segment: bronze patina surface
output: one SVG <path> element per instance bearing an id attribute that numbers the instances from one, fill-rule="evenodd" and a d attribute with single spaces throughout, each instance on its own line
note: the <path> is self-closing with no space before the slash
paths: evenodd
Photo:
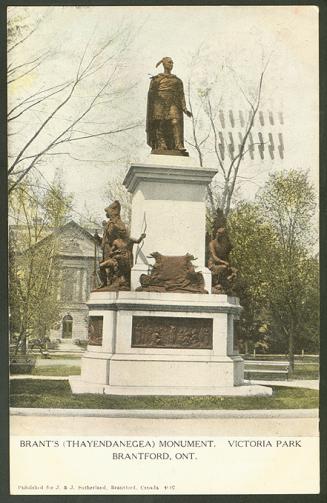
<path id="1" fill-rule="evenodd" d="M 149 275 L 143 273 L 140 277 L 141 288 L 140 286 L 135 291 L 162 292 L 198 293 L 204 294 L 208 293 L 204 287 L 204 279 L 202 273 L 196 272 L 192 261 L 195 258 L 189 254 L 182 256 L 164 256 L 157 252 L 150 254 L 155 259 L 155 263 Z"/>
<path id="2" fill-rule="evenodd" d="M 212 293 L 219 294 L 225 294 L 232 295 L 237 272 L 235 268 L 230 266 L 229 256 L 232 249 L 232 246 L 226 226 L 226 219 L 221 212 L 217 221 L 218 222 L 215 234 L 215 238 L 209 242 L 209 252 L 208 267 L 212 274 Z"/>
<path id="3" fill-rule="evenodd" d="M 134 316 L 132 327 L 132 347 L 167 348 L 212 349 L 212 336 L 213 324 L 212 319 L 161 317 Z"/>
<path id="4" fill-rule="evenodd" d="M 103 330 L 103 317 L 101 316 L 90 316 L 89 319 L 89 324 L 88 335 L 89 333 L 88 345 L 102 346 Z"/>
<path id="5" fill-rule="evenodd" d="M 173 66 L 173 60 L 169 57 L 164 57 L 157 63 L 156 67 L 162 64 L 164 68 L 164 72 L 152 77 L 151 80 L 148 95 L 146 124 L 147 142 L 152 149 L 152 154 L 171 155 L 188 155 L 184 146 L 183 113 L 189 117 L 193 114 L 187 110 L 186 105 L 182 80 L 171 73 Z"/>
<path id="6" fill-rule="evenodd" d="M 106 215 L 108 219 L 104 227 L 103 237 L 101 239 L 96 233 L 95 237 L 102 248 L 103 252 L 103 257 L 99 265 L 100 269 L 100 275 L 101 283 L 98 289 L 107 290 L 107 291 L 130 290 L 130 275 L 133 264 L 133 245 L 141 242 L 145 237 L 144 233 L 137 239 L 131 238 L 128 233 L 127 227 L 121 219 L 120 214 L 121 206 L 119 201 L 115 201 L 105 209 Z"/>

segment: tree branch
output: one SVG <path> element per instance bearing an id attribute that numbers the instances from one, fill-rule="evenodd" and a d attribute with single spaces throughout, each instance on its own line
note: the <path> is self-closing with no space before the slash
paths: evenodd
<path id="1" fill-rule="evenodd" d="M 27 111 L 42 102 L 46 100 L 52 96 L 61 92 L 71 85 L 71 82 L 70 82 L 60 89 L 53 92 L 37 100 L 34 100 L 31 104 L 21 111 L 14 116 L 10 116 L 11 113 L 20 106 L 22 106 L 22 104 L 18 105 L 11 110 L 8 114 L 8 122 L 9 122 L 16 119 L 22 115 Z"/>

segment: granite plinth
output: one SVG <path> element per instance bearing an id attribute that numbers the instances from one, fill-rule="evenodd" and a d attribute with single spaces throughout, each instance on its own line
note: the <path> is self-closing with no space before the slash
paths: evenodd
<path id="1" fill-rule="evenodd" d="M 164 255 L 182 256 L 190 252 L 196 259 L 193 264 L 201 269 L 205 269 L 206 200 L 208 187 L 217 170 L 200 167 L 196 161 L 190 157 L 157 155 L 152 154 L 142 163 L 132 163 L 124 180 L 124 184 L 132 196 L 131 236 L 138 237 L 142 232 L 146 232 L 146 237 L 139 251 L 135 251 L 136 259 L 136 265 L 142 264 L 146 267 L 154 262 L 148 255 L 156 251 Z"/>
<path id="2" fill-rule="evenodd" d="M 234 348 L 233 339 L 234 319 L 238 318 L 241 308 L 237 298 L 224 295 L 215 295 L 139 292 L 92 292 L 89 302 L 90 316 L 103 316 L 103 333 L 102 344 L 98 346 L 89 346 L 83 357 L 80 377 L 70 377 L 70 385 L 74 393 L 103 393 L 117 395 L 238 395 L 254 394 L 256 389 L 259 394 L 269 394 L 270 388 L 244 387 L 243 374 L 243 361 Z M 203 349 L 195 347 L 133 347 L 132 338 L 134 317 L 140 317 L 175 320 L 202 319 L 212 324 L 212 348 Z"/>

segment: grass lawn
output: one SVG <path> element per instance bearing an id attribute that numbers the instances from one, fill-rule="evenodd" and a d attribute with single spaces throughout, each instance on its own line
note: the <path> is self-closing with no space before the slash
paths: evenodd
<path id="1" fill-rule="evenodd" d="M 80 375 L 81 371 L 81 370 L 80 366 L 56 365 L 48 365 L 50 366 L 45 366 L 35 367 L 32 372 L 32 375 L 53 376 L 62 376 L 64 377 L 72 375 Z"/>
<path id="2" fill-rule="evenodd" d="M 315 365 L 307 365 L 305 363 L 301 364 L 297 364 L 295 365 L 295 369 L 293 377 L 295 379 L 319 379 L 319 364 Z"/>
<path id="3" fill-rule="evenodd" d="M 50 358 L 47 358 L 50 360 L 54 360 L 73 359 L 80 360 L 83 355 L 83 353 L 75 354 L 53 354 L 50 350 L 49 352 Z M 40 353 L 37 353 L 32 356 L 34 356 L 38 359 L 42 359 L 46 360 L 46 358 L 41 355 Z"/>
<path id="4" fill-rule="evenodd" d="M 257 409 L 310 409 L 319 407 L 319 391 L 302 388 L 273 387 L 273 397 L 214 397 L 148 396 L 113 396 L 92 394 L 72 395 L 69 384 L 67 380 L 57 381 L 44 380 L 12 379 L 10 387 L 11 398 L 10 407 L 55 408 L 79 408 L 110 409 L 232 409 L 236 410 Z"/>
<path id="5" fill-rule="evenodd" d="M 288 356 L 286 355 L 278 354 L 280 355 L 274 354 L 263 354 L 257 353 L 255 358 L 252 354 L 246 354 L 248 355 L 241 354 L 242 358 L 253 361 L 257 360 L 262 361 L 283 361 L 287 362 L 288 360 Z M 319 364 L 319 356 L 308 355 L 304 355 L 304 357 L 297 355 L 295 358 L 295 362 L 298 363 L 315 363 Z"/>
<path id="6" fill-rule="evenodd" d="M 319 379 L 319 364 L 310 364 L 300 363 L 295 365 L 295 370 L 293 376 L 289 379 L 308 380 L 314 380 Z M 259 373 L 251 372 L 251 374 L 247 374 L 246 378 L 250 379 L 263 380 L 287 380 L 286 375 L 276 373 L 274 374 L 261 372 Z M 271 370 L 278 371 L 279 369 L 284 370 L 284 367 L 279 367 L 271 365 L 267 362 L 267 365 L 257 365 L 252 362 L 246 366 L 245 371 L 250 369 L 253 370 Z"/>

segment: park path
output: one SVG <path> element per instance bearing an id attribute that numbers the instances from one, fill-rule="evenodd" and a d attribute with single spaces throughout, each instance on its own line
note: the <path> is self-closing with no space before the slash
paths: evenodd
<path id="1" fill-rule="evenodd" d="M 319 380 L 302 380 L 298 379 L 300 380 L 280 380 L 282 381 L 276 380 L 271 381 L 267 380 L 245 380 L 246 383 L 251 384 L 257 384 L 269 386 L 282 386 L 300 388 L 305 388 L 315 390 L 319 390 Z"/>
<path id="2" fill-rule="evenodd" d="M 318 411 L 312 409 L 310 417 L 301 415 L 302 410 L 295 410 L 293 415 L 284 416 L 282 410 L 266 411 L 266 416 L 260 417 L 254 417 L 254 411 L 224 411 L 229 412 L 229 416 L 211 417 L 162 418 L 132 417 L 93 417 L 76 415 L 66 416 L 48 416 L 36 415 L 38 410 L 34 410 L 33 416 L 11 415 L 10 420 L 11 435 L 67 435 L 82 436 L 89 435 L 124 436 L 189 435 L 236 436 L 240 437 L 253 436 L 286 436 L 290 437 L 305 436 L 319 436 L 319 426 Z M 239 412 L 248 412 L 247 416 L 240 416 Z M 274 412 L 273 417 L 268 417 L 269 412 Z M 235 412 L 235 417 L 231 414 Z"/>

